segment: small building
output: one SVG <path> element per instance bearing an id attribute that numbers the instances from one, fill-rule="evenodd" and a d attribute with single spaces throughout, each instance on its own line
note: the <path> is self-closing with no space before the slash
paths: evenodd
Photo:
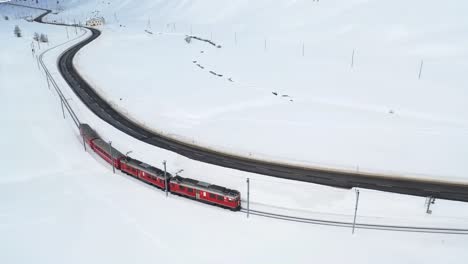
<path id="1" fill-rule="evenodd" d="M 105 19 L 102 17 L 93 17 L 95 18 L 91 18 L 86 21 L 86 26 L 93 27 L 100 26 L 105 24 Z"/>

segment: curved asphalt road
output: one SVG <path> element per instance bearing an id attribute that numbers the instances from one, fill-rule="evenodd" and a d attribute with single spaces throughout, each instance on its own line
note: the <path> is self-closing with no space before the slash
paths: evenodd
<path id="1" fill-rule="evenodd" d="M 172 151 L 191 159 L 225 167 L 287 179 L 295 180 L 343 188 L 357 187 L 413 195 L 426 197 L 431 196 L 444 199 L 463 201 L 468 201 L 468 185 L 417 179 L 393 177 L 389 175 L 373 175 L 360 173 L 311 168 L 252 159 L 228 154 L 171 139 L 148 130 L 131 121 L 111 107 L 106 101 L 97 94 L 94 90 L 80 75 L 73 65 L 73 60 L 76 54 L 80 49 L 100 36 L 100 31 L 93 28 L 87 28 L 93 33 L 90 37 L 75 45 L 62 54 L 58 63 L 59 69 L 64 78 L 76 94 L 89 109 L 102 119 L 123 132 L 133 137 L 152 145 Z M 44 16 L 48 14 L 50 10 L 34 20 L 41 23 Z"/>

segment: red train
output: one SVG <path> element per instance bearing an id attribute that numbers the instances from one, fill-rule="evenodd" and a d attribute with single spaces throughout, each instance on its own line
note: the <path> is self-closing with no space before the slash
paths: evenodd
<path id="1" fill-rule="evenodd" d="M 97 154 L 107 162 L 114 165 L 115 168 L 135 178 L 152 185 L 161 189 L 166 189 L 166 181 L 169 192 L 185 197 L 207 203 L 216 205 L 233 210 L 240 210 L 240 194 L 238 191 L 188 178 L 177 176 L 173 177 L 170 173 L 166 173 L 166 180 L 162 170 L 135 159 L 127 157 L 109 144 L 101 139 L 97 133 L 87 124 L 81 124 L 79 129 L 85 143 Z"/>

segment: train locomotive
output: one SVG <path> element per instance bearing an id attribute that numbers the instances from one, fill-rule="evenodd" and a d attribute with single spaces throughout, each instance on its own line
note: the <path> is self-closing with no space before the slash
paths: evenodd
<path id="1" fill-rule="evenodd" d="M 173 176 L 169 173 L 165 173 L 160 169 L 135 159 L 128 157 L 117 150 L 108 143 L 101 139 L 97 133 L 87 124 L 80 124 L 79 129 L 84 142 L 87 146 L 105 161 L 110 164 L 116 169 L 139 180 L 163 190 L 167 189 L 170 193 L 184 197 L 236 211 L 240 210 L 241 206 L 240 199 L 240 192 L 238 191 L 196 180 L 179 176 Z"/>

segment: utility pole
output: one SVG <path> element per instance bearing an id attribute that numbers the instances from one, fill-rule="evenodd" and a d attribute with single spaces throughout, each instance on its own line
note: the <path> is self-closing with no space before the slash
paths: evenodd
<path id="1" fill-rule="evenodd" d="M 69 98 L 60 97 L 61 101 L 62 108 L 63 118 L 65 119 L 64 109 L 64 105 L 67 101 L 68 103 L 68 100 L 72 100 L 73 99 Z M 46 74 L 47 76 L 47 73 Z"/>
<path id="2" fill-rule="evenodd" d="M 168 197 L 168 184 L 167 180 L 166 165 L 166 160 L 163 161 L 164 169 L 164 175 L 165 185 L 165 189 L 166 197 Z"/>
<path id="3" fill-rule="evenodd" d="M 75 35 L 79 34 L 77 32 L 77 26 L 75 18 L 74 21 Z"/>
<path id="4" fill-rule="evenodd" d="M 353 68 L 354 64 L 354 60 L 355 50 L 354 48 L 352 52 L 351 64 L 351 68 Z"/>
<path id="5" fill-rule="evenodd" d="M 359 190 L 357 189 L 355 190 L 356 194 L 356 199 L 355 210 L 353 223 L 352 230 L 352 234 L 354 234 L 355 227 L 356 221 L 357 212 L 358 208 L 359 196 Z"/>
<path id="6" fill-rule="evenodd" d="M 63 100 L 61 96 L 60 98 L 60 104 L 62 107 L 62 111 L 63 119 L 65 119 L 65 111 L 63 109 Z"/>
<path id="7" fill-rule="evenodd" d="M 432 214 L 432 210 L 430 210 L 430 205 L 435 203 L 435 197 L 431 196 L 429 196 L 426 200 L 427 205 L 426 212 L 428 214 Z"/>
<path id="8" fill-rule="evenodd" d="M 302 48 L 302 55 L 304 58 L 305 54 L 305 43 L 303 43 Z"/>
<path id="9" fill-rule="evenodd" d="M 65 120 L 64 108 L 63 104 L 64 106 L 64 104 L 62 96 L 60 99 L 61 99 L 61 105 L 63 117 Z"/>
<path id="10" fill-rule="evenodd" d="M 128 155 L 134 151 L 129 151 L 127 153 L 126 151 L 125 157 L 127 158 L 125 158 L 128 162 Z"/>
<path id="11" fill-rule="evenodd" d="M 50 84 L 48 75 L 46 72 L 46 78 L 49 91 L 50 89 Z"/>
<path id="12" fill-rule="evenodd" d="M 175 176 L 180 176 L 178 174 L 183 172 L 184 170 L 185 169 L 181 169 L 175 173 Z"/>
<path id="13" fill-rule="evenodd" d="M 250 210 L 250 180 L 248 177 L 246 181 L 247 183 L 247 218 L 249 218 Z"/>
<path id="14" fill-rule="evenodd" d="M 83 144 L 85 152 L 86 152 L 86 144 L 84 134 L 82 136 L 83 140 Z"/>
<path id="15" fill-rule="evenodd" d="M 112 148 L 112 141 L 109 141 L 110 150 L 111 162 L 113 170 L 114 175 L 115 173 L 114 158 L 113 159 Z"/>
<path id="16" fill-rule="evenodd" d="M 67 35 L 67 39 L 69 39 L 68 26 L 65 26 Z"/>

